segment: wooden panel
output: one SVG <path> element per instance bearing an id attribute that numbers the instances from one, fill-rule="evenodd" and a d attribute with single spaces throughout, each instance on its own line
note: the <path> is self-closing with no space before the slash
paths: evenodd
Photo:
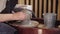
<path id="1" fill-rule="evenodd" d="M 51 13 L 51 0 L 48 0 L 48 13 Z"/>
<path id="2" fill-rule="evenodd" d="M 40 0 L 39 5 L 39 18 L 43 18 L 40 16 L 42 16 L 41 12 L 42 14 L 42 0 Z"/>
<path id="3" fill-rule="evenodd" d="M 44 15 L 46 12 L 46 0 L 44 0 Z"/>
<path id="4" fill-rule="evenodd" d="M 33 0 L 31 0 L 32 9 L 33 11 Z"/>
<path id="5" fill-rule="evenodd" d="M 60 0 L 58 0 L 58 16 L 57 17 L 59 21 L 60 19 Z"/>
<path id="6" fill-rule="evenodd" d="M 26 0 L 26 5 L 29 5 L 29 0 Z"/>
<path id="7" fill-rule="evenodd" d="M 24 4 L 24 0 L 18 0 L 18 4 Z"/>
<path id="8" fill-rule="evenodd" d="M 55 11 L 56 7 L 56 0 L 53 0 L 53 13 L 55 13 L 56 9 Z"/>
<path id="9" fill-rule="evenodd" d="M 37 7 L 38 3 L 37 5 L 37 0 L 35 0 L 35 15 L 37 18 Z"/>
<path id="10" fill-rule="evenodd" d="M 33 0 L 31 0 L 31 5 L 33 5 Z"/>

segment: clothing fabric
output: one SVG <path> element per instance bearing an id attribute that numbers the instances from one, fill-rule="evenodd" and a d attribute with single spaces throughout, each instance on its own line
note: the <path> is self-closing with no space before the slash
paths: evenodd
<path id="1" fill-rule="evenodd" d="M 2 11 L 6 6 L 6 4 L 7 0 L 0 0 L 0 12 L 2 12 Z"/>
<path id="2" fill-rule="evenodd" d="M 0 12 L 5 14 L 6 13 L 12 13 L 12 11 L 17 3 L 18 3 L 18 0 L 7 0 L 5 9 L 2 10 L 4 11 Z"/>
<path id="3" fill-rule="evenodd" d="M 0 23 L 0 34 L 15 34 L 13 33 L 17 30 L 7 24 L 3 23 Z"/>
<path id="4" fill-rule="evenodd" d="M 7 13 L 12 13 L 12 11 L 17 2 L 17 0 L 0 0 L 0 13 L 4 13 L 2 14 Z M 13 33 L 17 30 L 15 28 L 5 23 L 0 23 L 0 34 L 15 34 Z M 10 23 L 10 22 L 9 21 L 9 23 Z"/>

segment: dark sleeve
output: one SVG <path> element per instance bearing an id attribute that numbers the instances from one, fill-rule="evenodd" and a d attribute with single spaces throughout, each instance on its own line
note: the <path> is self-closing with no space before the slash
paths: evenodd
<path id="1" fill-rule="evenodd" d="M 18 3 L 18 0 L 10 0 L 6 2 L 6 7 L 0 14 L 3 14 L 12 13 L 12 11 L 17 3 Z M 5 22 L 2 22 L 8 24 L 9 23 L 16 22 L 14 21 L 9 21 Z"/>
<path id="2" fill-rule="evenodd" d="M 15 6 L 18 2 L 18 0 L 10 0 L 6 2 L 6 8 L 0 13 L 12 13 L 12 11 Z"/>

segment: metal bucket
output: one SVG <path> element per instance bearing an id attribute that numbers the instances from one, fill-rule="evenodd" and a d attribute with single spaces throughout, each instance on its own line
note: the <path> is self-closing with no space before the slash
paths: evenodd
<path id="1" fill-rule="evenodd" d="M 47 28 L 54 28 L 55 26 L 56 18 L 56 14 L 54 13 L 45 13 L 47 14 L 43 14 L 44 18 L 44 23 Z"/>

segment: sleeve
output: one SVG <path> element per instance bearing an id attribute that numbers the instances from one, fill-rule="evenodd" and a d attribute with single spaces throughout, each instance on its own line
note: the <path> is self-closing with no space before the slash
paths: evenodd
<path id="1" fill-rule="evenodd" d="M 6 2 L 6 8 L 0 13 L 12 13 L 12 11 L 17 3 L 18 3 L 18 0 L 10 0 Z"/>

